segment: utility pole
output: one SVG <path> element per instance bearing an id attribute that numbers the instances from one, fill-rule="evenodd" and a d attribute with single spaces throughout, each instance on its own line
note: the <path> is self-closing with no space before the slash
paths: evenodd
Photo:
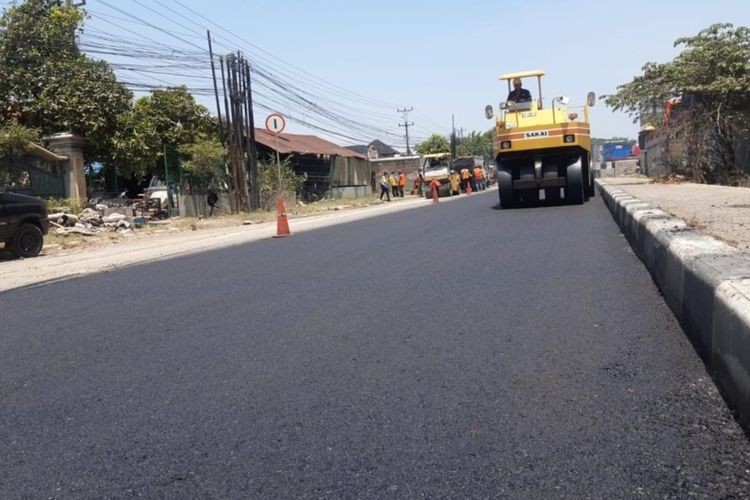
<path id="1" fill-rule="evenodd" d="M 450 146 L 451 162 L 455 160 L 456 158 L 456 138 L 455 121 L 453 113 L 452 115 L 452 130 L 451 135 Z"/>
<path id="2" fill-rule="evenodd" d="M 404 123 L 399 123 L 399 127 L 405 127 L 406 147 L 406 151 L 407 155 L 411 155 L 410 145 L 409 140 L 409 127 L 414 125 L 414 123 L 408 121 L 408 113 L 413 111 L 413 107 L 409 108 L 404 107 L 403 109 L 397 109 L 397 112 L 402 113 Z"/>
<path id="3" fill-rule="evenodd" d="M 229 72 L 230 61 L 226 60 L 226 73 L 225 70 L 225 58 L 220 56 L 219 60 L 220 62 L 222 87 L 223 91 L 225 115 L 226 119 L 226 134 L 224 139 L 229 151 L 230 156 L 230 160 L 229 164 L 231 177 L 230 188 L 234 200 L 233 213 L 238 213 L 242 211 L 241 206 L 241 197 L 238 179 L 239 175 L 238 167 L 239 161 L 236 156 L 235 137 L 233 127 L 234 127 L 228 99 L 229 92 L 227 84 Z"/>
<path id="4" fill-rule="evenodd" d="M 245 92 L 245 107 L 246 117 L 247 139 L 248 143 L 247 150 L 249 158 L 248 169 L 250 188 L 249 194 L 251 207 L 254 209 L 260 208 L 260 191 L 259 174 L 257 162 L 257 151 L 255 135 L 255 126 L 253 102 L 251 74 L 251 69 L 249 61 L 243 57 L 245 82 L 244 86 Z"/>
<path id="5" fill-rule="evenodd" d="M 254 154 L 255 150 L 250 133 L 250 126 L 254 124 L 250 115 L 252 107 L 249 101 L 247 74 L 248 63 L 240 52 L 236 54 L 228 54 L 226 58 L 226 80 L 225 107 L 228 103 L 226 115 L 228 139 L 232 170 L 232 185 L 234 189 L 237 210 L 249 210 L 257 209 L 255 191 L 256 185 L 251 196 L 247 181 L 253 181 L 255 162 Z M 225 79 L 222 75 L 222 85 Z"/>
<path id="6" fill-rule="evenodd" d="M 219 135 L 222 142 L 224 142 L 224 126 L 222 118 L 221 105 L 220 105 L 218 88 L 216 74 L 214 58 L 212 47 L 212 43 L 211 34 L 209 30 L 207 30 L 207 34 L 209 53 L 210 58 L 211 62 L 211 68 L 213 83 L 218 119 L 218 125 Z"/>

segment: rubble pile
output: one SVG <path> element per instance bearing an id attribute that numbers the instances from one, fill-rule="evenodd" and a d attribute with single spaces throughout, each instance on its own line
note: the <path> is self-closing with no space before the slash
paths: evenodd
<path id="1" fill-rule="evenodd" d="M 150 221 L 155 220 L 163 220 L 169 217 L 168 211 L 162 208 L 160 198 L 143 198 L 135 201 L 131 206 L 136 216 L 140 216 Z"/>
<path id="2" fill-rule="evenodd" d="M 105 215 L 100 211 L 87 207 L 84 211 L 77 215 L 65 213 L 55 213 L 48 216 L 51 224 L 55 229 L 55 233 L 60 234 L 78 234 L 86 236 L 94 236 L 99 233 L 106 232 L 117 232 L 130 231 L 132 227 L 132 223 L 126 215 L 116 212 L 109 213 Z"/>
<path id="3" fill-rule="evenodd" d="M 115 206 L 100 202 L 92 204 L 77 215 L 65 212 L 54 213 L 48 215 L 50 223 L 54 228 L 54 233 L 63 235 L 74 234 L 89 236 L 94 236 L 101 233 L 114 232 L 122 233 L 131 231 L 135 228 L 145 227 L 149 222 L 163 221 L 168 218 L 168 212 L 162 209 L 160 199 L 145 199 L 143 200 L 136 200 L 128 206 Z"/>

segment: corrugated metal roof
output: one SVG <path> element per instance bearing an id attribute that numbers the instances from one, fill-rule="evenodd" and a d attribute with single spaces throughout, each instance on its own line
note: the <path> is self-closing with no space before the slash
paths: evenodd
<path id="1" fill-rule="evenodd" d="M 256 141 L 261 144 L 282 154 L 296 153 L 301 154 L 334 155 L 344 157 L 350 157 L 364 159 L 367 157 L 313 135 L 309 135 L 289 134 L 285 133 L 279 134 L 278 139 L 275 136 L 264 129 L 256 128 L 255 131 Z"/>

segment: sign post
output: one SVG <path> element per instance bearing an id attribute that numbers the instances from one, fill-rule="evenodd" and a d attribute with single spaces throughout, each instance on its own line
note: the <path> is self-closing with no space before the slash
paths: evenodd
<path id="1" fill-rule="evenodd" d="M 266 118 L 265 125 L 267 130 L 275 136 L 275 145 L 277 162 L 279 189 L 279 195 L 277 201 L 277 235 L 273 238 L 284 238 L 291 235 L 285 210 L 284 199 L 282 189 L 282 180 L 280 158 L 278 143 L 278 136 L 284 129 L 286 124 L 283 116 L 278 113 L 272 113 Z"/>
<path id="2" fill-rule="evenodd" d="M 266 118 L 265 125 L 267 130 L 275 136 L 275 144 L 277 163 L 279 190 L 279 196 L 282 196 L 282 180 L 280 160 L 280 154 L 278 148 L 278 135 L 284 130 L 286 125 L 285 118 L 279 113 L 272 113 Z"/>

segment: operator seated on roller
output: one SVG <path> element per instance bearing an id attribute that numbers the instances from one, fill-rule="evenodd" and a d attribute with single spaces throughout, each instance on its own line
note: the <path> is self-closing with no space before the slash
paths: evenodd
<path id="1" fill-rule="evenodd" d="M 531 102 L 532 98 L 531 93 L 526 89 L 522 88 L 522 82 L 520 78 L 513 78 L 513 85 L 514 89 L 510 91 L 506 100 L 507 102 L 522 103 Z"/>

